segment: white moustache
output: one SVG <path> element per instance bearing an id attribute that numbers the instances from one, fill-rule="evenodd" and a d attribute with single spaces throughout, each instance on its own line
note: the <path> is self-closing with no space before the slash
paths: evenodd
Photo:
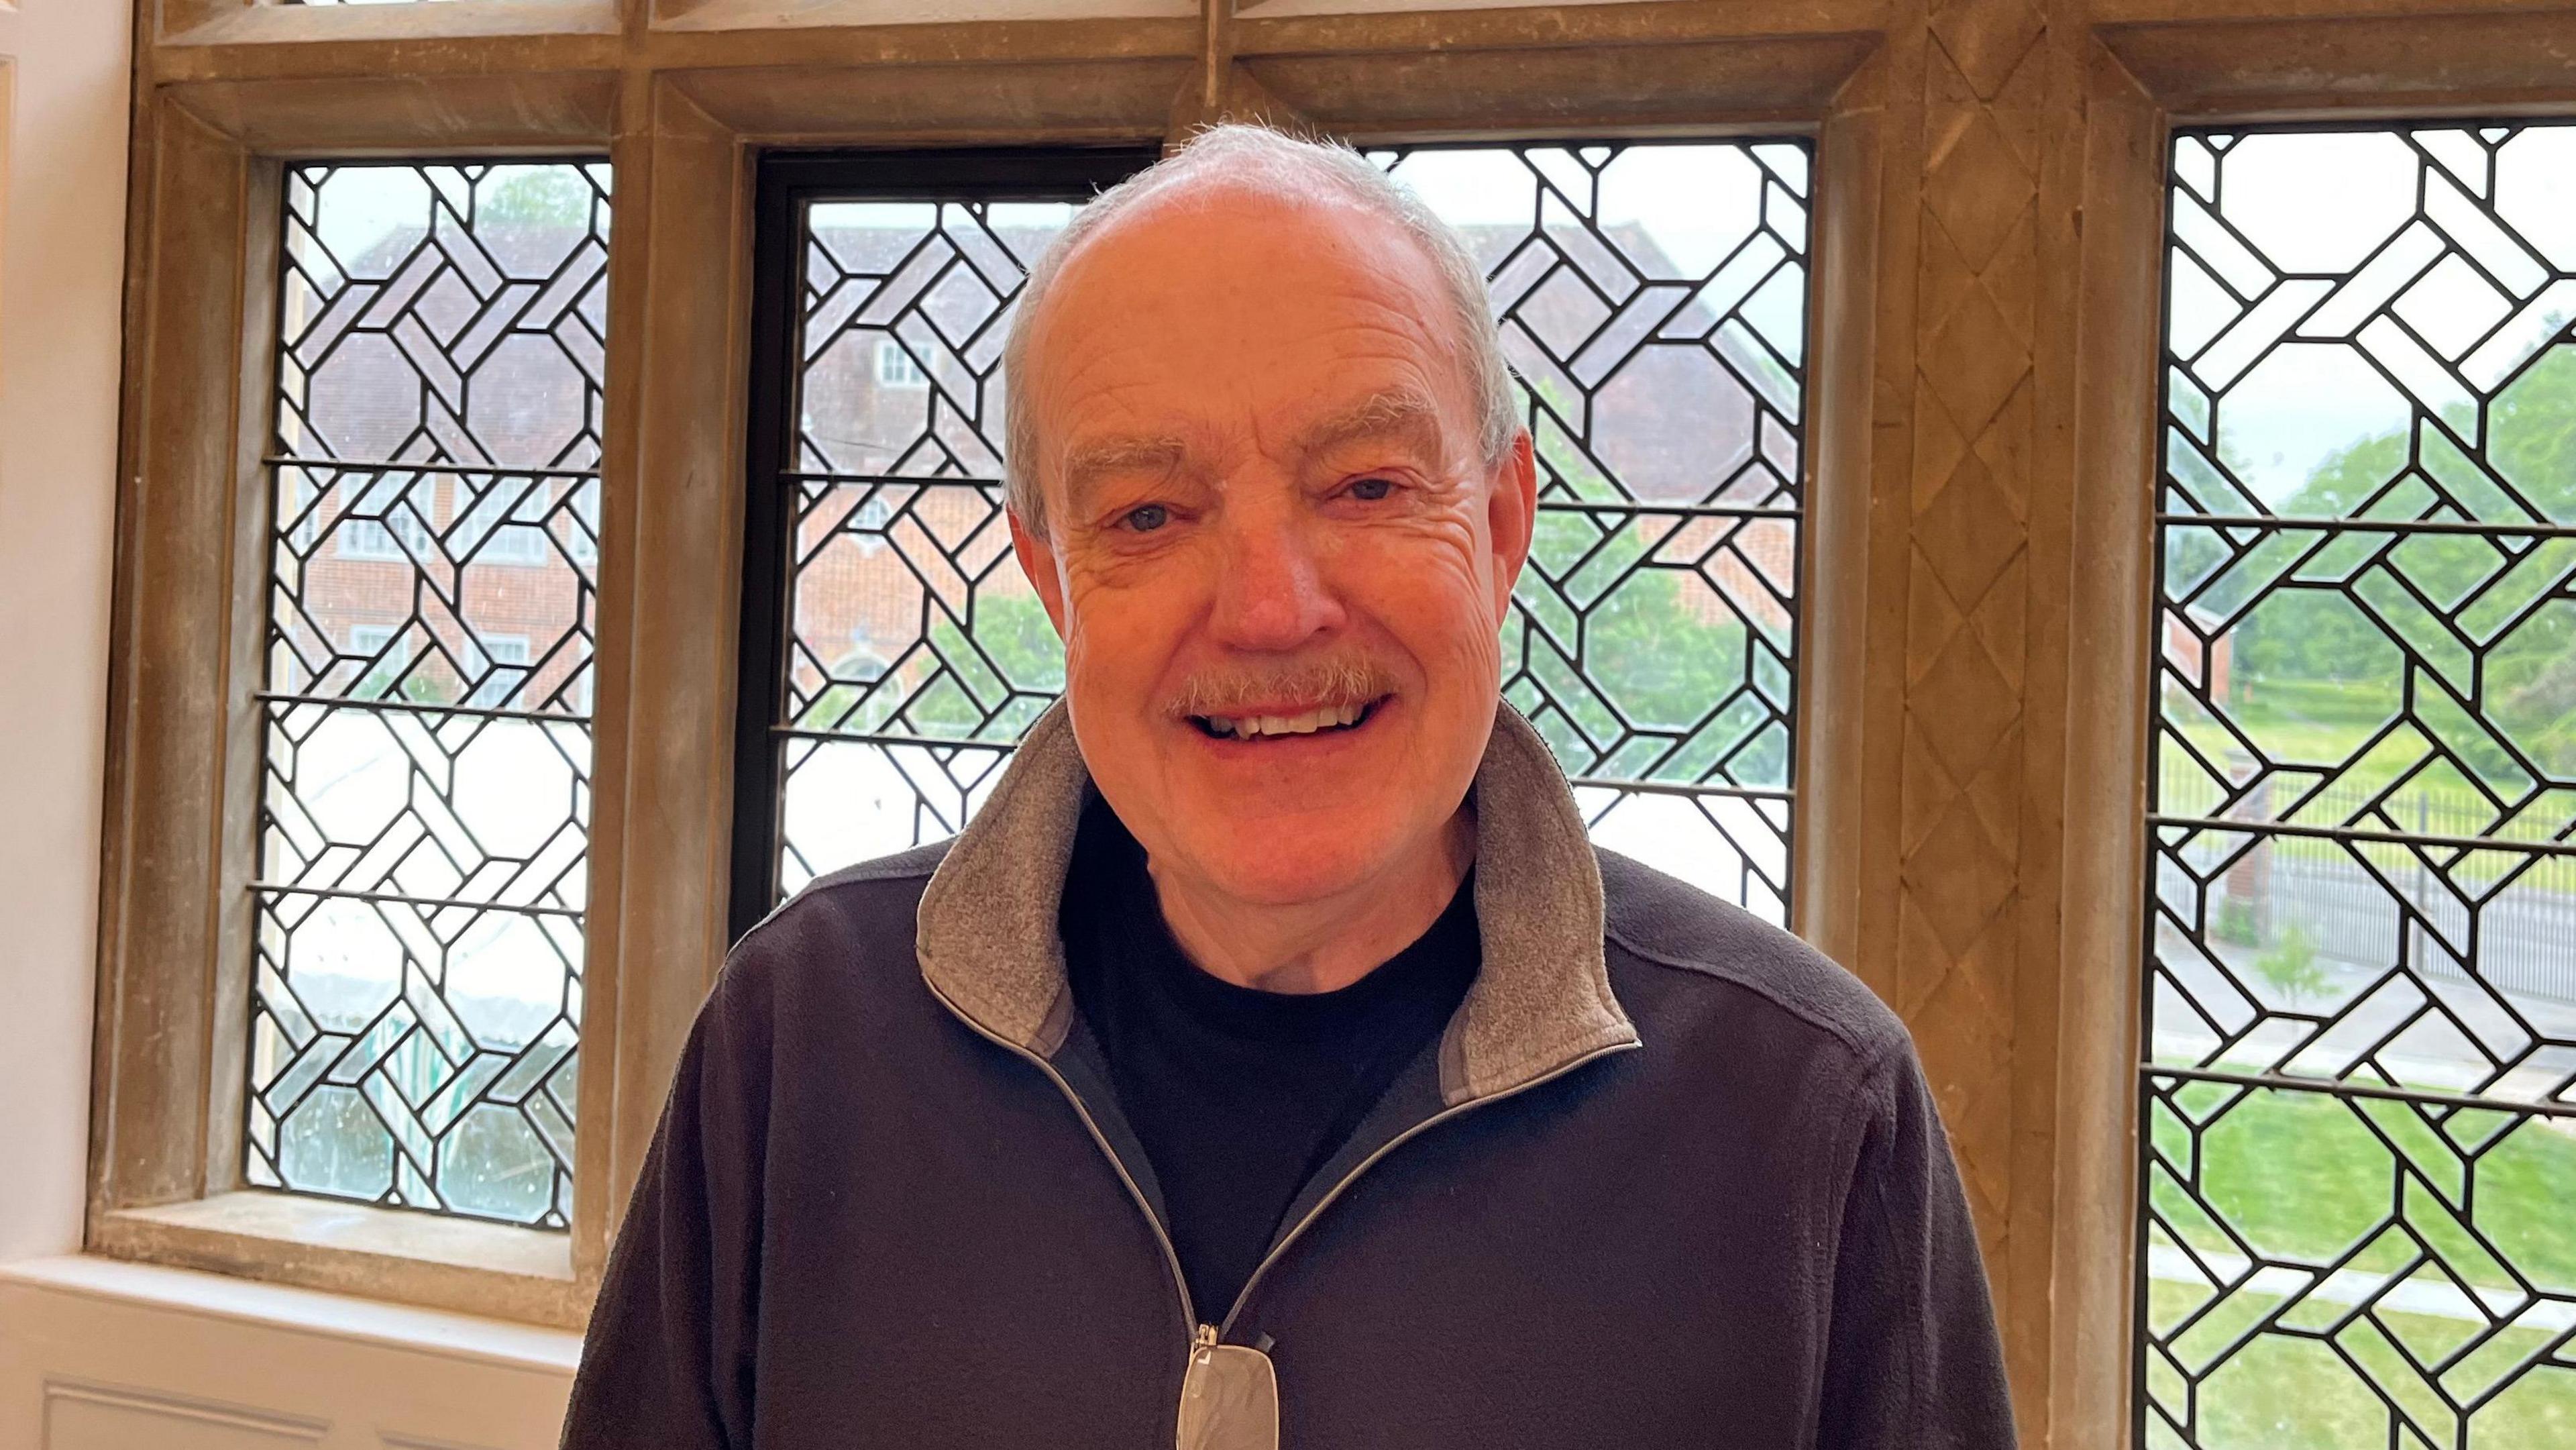
<path id="1" fill-rule="evenodd" d="M 1203 717 L 1238 714 L 1247 707 L 1293 703 L 1312 709 L 1355 709 L 1395 692 L 1393 674 L 1368 660 L 1342 658 L 1256 671 L 1234 670 L 1200 672 L 1185 680 L 1168 707 L 1174 715 Z"/>

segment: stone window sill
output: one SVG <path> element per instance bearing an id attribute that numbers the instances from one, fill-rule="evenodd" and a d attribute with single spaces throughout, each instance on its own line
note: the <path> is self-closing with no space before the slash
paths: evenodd
<path id="1" fill-rule="evenodd" d="M 236 1191 L 194 1201 L 109 1211 L 93 1222 L 92 1255 L 268 1282 L 264 1289 L 291 1285 L 355 1302 L 390 1301 L 381 1307 L 413 1306 L 578 1330 L 590 1298 L 571 1266 L 571 1235 L 264 1191 Z"/>

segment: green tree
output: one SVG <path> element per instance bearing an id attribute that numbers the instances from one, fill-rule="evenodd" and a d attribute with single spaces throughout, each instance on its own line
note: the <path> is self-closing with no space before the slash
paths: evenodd
<path id="1" fill-rule="evenodd" d="M 1694 574 L 1672 568 L 1637 568 L 1578 618 L 1546 584 L 1526 575 L 1519 596 L 1523 608 L 1552 641 L 1580 645 L 1580 665 L 1553 646 L 1508 625 L 1504 639 L 1507 675 L 1525 666 L 1532 677 L 1515 685 L 1510 697 L 1525 710 L 1541 710 L 1540 690 L 1558 709 L 1541 713 L 1540 726 L 1566 768 L 1578 774 L 1696 779 L 1724 753 L 1769 722 L 1771 711 L 1758 701 L 1742 700 L 1702 724 L 1719 701 L 1754 677 L 1776 701 L 1787 699 L 1787 673 L 1768 651 L 1749 650 L 1744 624 L 1693 599 L 1707 597 Z M 1783 733 L 1775 726 L 1728 762 L 1728 776 L 1748 784 L 1785 785 L 1786 747 Z M 1604 572 L 1634 563 L 1631 550 L 1604 556 Z M 1578 599 L 1587 592 L 1579 579 L 1561 586 Z M 1652 733 L 1618 744 L 1630 728 Z"/>
<path id="2" fill-rule="evenodd" d="M 576 167 L 557 165 L 499 167 L 479 183 L 476 204 L 477 225 L 495 222 L 579 228 L 588 227 L 595 195 L 591 185 Z"/>
<path id="3" fill-rule="evenodd" d="M 1032 593 L 977 596 L 970 607 L 971 635 L 943 616 L 934 621 L 931 633 L 937 656 L 947 662 L 947 672 L 914 695 L 902 713 L 917 725 L 946 734 L 979 733 L 985 737 L 1015 738 L 1064 687 L 1063 647 L 1039 600 Z"/>
<path id="4" fill-rule="evenodd" d="M 836 683 L 823 690 L 797 716 L 799 728 L 855 733 L 914 732 L 945 738 L 1013 739 L 1040 714 L 1064 685 L 1063 648 L 1038 598 L 1027 593 L 977 596 L 970 605 L 971 635 L 941 613 L 932 621 L 928 648 L 913 647 L 882 677 L 849 661 L 835 668 L 845 680 L 870 673 L 867 683 Z"/>
<path id="5" fill-rule="evenodd" d="M 1671 728 L 1694 724 L 1720 696 L 1745 677 L 1745 630 L 1734 619 L 1704 617 L 1689 608 L 1683 594 L 1683 575 L 1670 569 L 1643 568 L 1591 612 L 1585 637 L 1587 670 L 1638 724 Z"/>
<path id="6" fill-rule="evenodd" d="M 2292 922 L 2282 932 L 2274 949 L 2256 960 L 2254 967 L 2257 974 L 2275 989 L 2285 994 L 2293 1006 L 2323 991 L 2328 983 L 2326 971 L 2318 964 L 2316 945 L 2303 926 Z"/>
<path id="7" fill-rule="evenodd" d="M 2551 348 L 2489 406 L 2483 464 L 2428 424 L 2416 432 L 2420 472 L 2483 518 L 2519 516 L 2504 490 L 2510 488 L 2548 519 L 2576 520 L 2576 343 Z M 2374 715 L 2387 699 L 2388 682 L 2359 680 L 2352 672 L 2381 657 L 2382 627 L 2349 606 L 2343 588 L 2285 588 L 2235 633 L 2232 685 L 2240 705 L 2266 701 L 2320 718 Z M 2576 772 L 2576 605 L 2552 604 L 2498 642 L 2487 656 L 2485 712 L 2552 773 Z M 2319 463 L 2282 511 L 2307 517 L 2348 517 L 2408 468 L 2410 433 L 2394 431 L 2357 440 Z M 2393 549 L 2390 562 L 2437 606 L 2448 609 L 2505 567 L 2495 545 L 2470 537 L 2418 536 Z M 2364 579 L 2353 591 L 2414 625 L 2399 626 L 2417 652 L 2455 667 L 2455 684 L 2466 687 L 2465 654 L 2393 586 Z M 2383 539 L 2361 539 L 2330 546 L 2299 572 L 2310 579 L 2329 580 Z M 2373 512 L 2409 516 L 2433 497 L 2421 479 L 2400 480 Z M 2500 749 L 2463 743 L 2480 768 L 2509 775 L 2513 770 Z M 2443 421 L 2460 439 L 2476 439 L 2475 414 L 2462 405 L 2445 411 Z M 2540 544 L 2542 566 L 2564 568 L 2570 545 Z M 2493 626 L 2474 604 L 2463 621 L 2474 634 Z M 2507 588 L 2490 614 L 2500 616 L 2524 597 Z"/>

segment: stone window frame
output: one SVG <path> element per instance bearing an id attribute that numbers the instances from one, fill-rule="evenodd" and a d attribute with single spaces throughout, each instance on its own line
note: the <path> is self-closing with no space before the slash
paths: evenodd
<path id="1" fill-rule="evenodd" d="M 581 1322 L 687 1026 L 724 949 L 752 166 L 761 148 L 1156 141 L 1218 116 L 1255 116 L 1364 141 L 1803 132 L 1817 148 L 1796 926 L 1892 1001 L 1916 1031 L 1978 1207 L 2028 1444 L 2116 1444 L 2128 1437 L 2136 971 L 2164 133 L 2175 123 L 2481 111 L 2576 112 L 2575 0 L 1686 0 L 1264 17 L 1262 0 L 1134 5 L 1149 18 L 883 23 L 885 0 L 822 0 L 787 22 L 752 0 L 453 0 L 411 6 L 299 7 L 240 0 L 140 0 L 88 1244 L 92 1251 L 560 1325 Z M 569 1236 L 237 1191 L 238 1079 L 257 788 L 264 432 L 281 169 L 291 159 L 605 153 L 616 180 L 580 1185 Z"/>

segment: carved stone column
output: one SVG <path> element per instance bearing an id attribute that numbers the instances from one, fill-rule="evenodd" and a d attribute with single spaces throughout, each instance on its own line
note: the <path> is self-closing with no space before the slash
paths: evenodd
<path id="1" fill-rule="evenodd" d="M 2073 486 L 2075 303 L 2084 127 L 2082 20 L 2039 0 L 1936 0 L 1892 14 L 1885 73 L 1870 552 L 1860 799 L 1872 805 L 1855 855 L 1848 956 L 1912 1027 L 1951 1134 L 1998 1298 L 2025 1443 L 2049 1444 L 2060 1036 L 2059 880 L 2065 780 L 2067 529 Z M 2095 962 L 2087 970 L 2125 971 L 2126 962 Z"/>

